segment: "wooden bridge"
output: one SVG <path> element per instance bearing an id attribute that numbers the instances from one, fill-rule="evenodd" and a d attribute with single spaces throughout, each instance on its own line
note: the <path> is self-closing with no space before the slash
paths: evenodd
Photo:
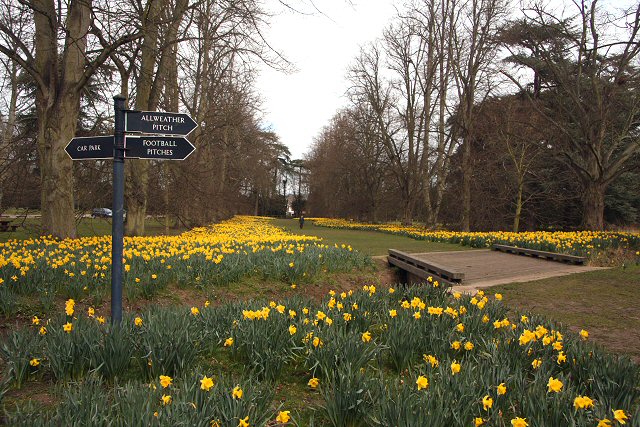
<path id="1" fill-rule="evenodd" d="M 406 283 L 418 283 L 427 281 L 429 277 L 441 283 L 469 290 L 501 284 L 536 280 L 595 270 L 599 268 L 584 266 L 586 259 L 582 257 L 512 247 L 501 245 L 495 245 L 494 250 L 487 249 L 481 250 L 417 253 L 411 254 L 389 248 L 388 262 L 402 270 Z"/>

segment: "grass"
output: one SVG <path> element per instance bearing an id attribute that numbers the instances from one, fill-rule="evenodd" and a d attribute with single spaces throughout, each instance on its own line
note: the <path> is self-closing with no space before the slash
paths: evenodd
<path id="1" fill-rule="evenodd" d="M 602 345 L 609 351 L 614 353 L 621 352 L 629 355 L 640 364 L 640 319 L 637 302 L 640 298 L 640 265 L 634 265 L 547 279 L 531 282 L 501 285 L 490 288 L 490 293 L 502 293 L 507 304 L 519 311 L 529 311 L 546 316 L 576 331 L 583 329 L 587 330 L 594 341 Z"/>
<path id="2" fill-rule="evenodd" d="M 37 237 L 41 234 L 41 221 L 39 217 L 29 217 L 25 218 L 17 218 L 12 220 L 12 223 L 19 226 L 15 232 L 0 232 L 0 242 L 5 242 L 11 239 L 18 239 L 18 240 Z M 76 223 L 78 237 L 110 235 L 112 231 L 112 219 L 104 218 L 81 217 Z M 145 235 L 149 236 L 154 235 L 166 234 L 163 219 L 151 218 L 147 218 L 145 229 Z M 185 230 L 169 228 L 169 234 L 177 234 Z"/>
<path id="3" fill-rule="evenodd" d="M 271 222 L 277 226 L 286 228 L 290 233 L 317 236 L 323 238 L 325 243 L 334 244 L 350 244 L 354 249 L 371 256 L 376 256 L 387 255 L 390 248 L 408 252 L 452 251 L 465 250 L 469 250 L 473 248 L 455 244 L 439 243 L 417 240 L 402 236 L 398 236 L 374 231 L 369 231 L 338 229 L 317 226 L 311 221 L 305 221 L 304 228 L 300 230 L 297 219 L 275 219 Z"/>

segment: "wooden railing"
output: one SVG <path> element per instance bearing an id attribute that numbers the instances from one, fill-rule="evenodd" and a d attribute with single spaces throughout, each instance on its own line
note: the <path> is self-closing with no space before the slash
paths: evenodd
<path id="1" fill-rule="evenodd" d="M 583 265 L 586 261 L 586 257 L 577 256 L 530 249 L 504 245 L 494 244 L 491 249 L 508 253 L 527 256 L 543 258 L 559 262 Z"/>
<path id="2" fill-rule="evenodd" d="M 410 254 L 389 248 L 388 262 L 393 265 L 426 282 L 430 276 L 434 282 L 436 279 L 439 283 L 455 285 L 453 284 L 459 284 L 463 281 L 465 276 L 463 272 L 452 269 L 449 267 L 445 267 L 436 263 L 419 259 Z"/>

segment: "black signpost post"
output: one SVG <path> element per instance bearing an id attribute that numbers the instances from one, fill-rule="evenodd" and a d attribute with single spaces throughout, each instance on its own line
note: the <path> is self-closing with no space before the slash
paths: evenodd
<path id="1" fill-rule="evenodd" d="M 198 126 L 188 115 L 179 113 L 134 111 L 126 109 L 126 98 L 121 95 L 114 96 L 115 124 L 113 136 L 82 137 L 73 138 L 64 149 L 73 160 L 90 160 L 113 159 L 113 209 L 112 227 L 111 324 L 116 325 L 121 324 L 122 316 L 123 241 L 124 229 L 124 163 L 126 158 L 166 160 L 184 160 L 196 149 L 187 139 L 179 135 L 186 135 Z M 151 133 L 160 135 L 149 135 L 125 136 L 129 133 Z"/>

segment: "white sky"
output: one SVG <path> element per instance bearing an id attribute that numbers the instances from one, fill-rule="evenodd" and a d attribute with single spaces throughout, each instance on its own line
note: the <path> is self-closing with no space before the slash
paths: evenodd
<path id="1" fill-rule="evenodd" d="M 265 36 L 273 47 L 282 52 L 299 70 L 292 74 L 286 74 L 264 67 L 257 82 L 257 89 L 264 101 L 264 123 L 279 135 L 281 142 L 289 147 L 293 158 L 301 158 L 308 150 L 313 140 L 338 109 L 347 102 L 343 96 L 347 88 L 345 77 L 348 68 L 359 53 L 360 46 L 381 36 L 383 30 L 395 14 L 394 3 L 402 3 L 396 0 L 316 0 L 315 5 L 325 14 L 304 15 L 287 12 L 273 18 L 271 26 Z"/>

